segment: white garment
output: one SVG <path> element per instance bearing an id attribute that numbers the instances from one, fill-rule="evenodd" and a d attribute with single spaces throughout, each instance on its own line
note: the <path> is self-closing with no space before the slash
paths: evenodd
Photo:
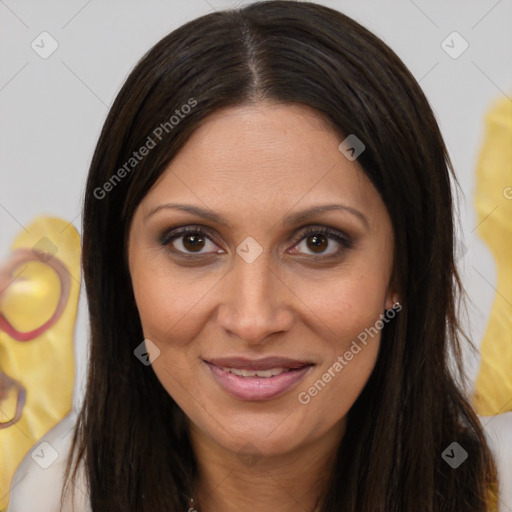
<path id="1" fill-rule="evenodd" d="M 487 441 L 494 455 L 497 467 L 499 483 L 499 512 L 512 512 L 512 411 L 493 416 L 479 417 L 483 426 Z"/>
<path id="2" fill-rule="evenodd" d="M 66 459 L 71 447 L 72 430 L 76 421 L 76 414 L 72 413 L 65 418 L 51 430 L 29 451 L 16 470 L 11 487 L 12 490 L 7 512 L 91 512 L 83 465 L 77 475 L 77 485 L 74 501 L 68 494 L 64 506 L 60 509 L 60 499 L 64 477 Z M 499 512 L 512 512 L 512 411 L 497 416 L 485 417 L 479 417 L 484 429 L 486 436 L 497 462 L 500 488 Z M 56 456 L 52 449 L 58 454 L 57 459 L 46 469 L 41 468 L 32 457 L 33 453 L 39 454 L 46 453 L 44 458 Z M 43 443 L 49 443 L 49 447 Z"/>
<path id="3" fill-rule="evenodd" d="M 92 512 L 90 505 L 83 465 L 80 466 L 77 476 L 74 497 L 68 491 L 61 509 L 61 493 L 64 482 L 64 473 L 68 456 L 70 452 L 73 432 L 77 417 L 75 412 L 71 412 L 35 444 L 26 455 L 16 470 L 12 480 L 10 497 L 7 512 Z"/>

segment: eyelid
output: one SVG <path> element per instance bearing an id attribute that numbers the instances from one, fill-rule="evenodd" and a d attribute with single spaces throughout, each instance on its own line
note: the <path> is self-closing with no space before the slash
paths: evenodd
<path id="1" fill-rule="evenodd" d="M 315 234 L 323 234 L 329 238 L 333 238 L 339 243 L 343 245 L 348 248 L 352 248 L 353 242 L 352 237 L 342 231 L 338 229 L 326 226 L 316 225 L 311 225 L 300 229 L 296 243 L 302 240 L 308 236 Z"/>
<path id="2" fill-rule="evenodd" d="M 206 236 L 209 236 L 212 241 L 217 244 L 216 238 L 214 233 L 212 229 L 207 226 L 199 225 L 188 225 L 180 227 L 172 228 L 165 231 L 161 238 L 161 245 L 167 245 L 171 241 L 184 235 L 190 232 L 193 233 L 202 233 Z"/>

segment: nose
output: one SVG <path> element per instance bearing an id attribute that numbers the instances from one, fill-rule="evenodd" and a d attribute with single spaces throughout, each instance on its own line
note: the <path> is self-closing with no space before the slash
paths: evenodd
<path id="1" fill-rule="evenodd" d="M 222 302 L 218 309 L 217 319 L 221 327 L 244 342 L 251 345 L 260 344 L 272 334 L 282 333 L 291 329 L 294 319 L 293 304 L 292 306 L 293 293 L 275 270 L 271 267 L 267 253 L 263 252 L 255 261 L 249 263 L 237 255 L 233 268 L 223 280 L 222 285 Z"/>

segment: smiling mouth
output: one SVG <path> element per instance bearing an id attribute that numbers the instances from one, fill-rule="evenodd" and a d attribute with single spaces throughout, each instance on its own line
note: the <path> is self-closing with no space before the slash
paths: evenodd
<path id="1" fill-rule="evenodd" d="M 309 371 L 315 364 L 309 361 L 300 361 L 277 357 L 270 357 L 265 359 L 253 360 L 242 358 L 229 358 L 202 360 L 209 368 L 215 380 L 225 392 L 232 396 L 244 400 L 267 400 L 281 395 L 297 384 Z"/>

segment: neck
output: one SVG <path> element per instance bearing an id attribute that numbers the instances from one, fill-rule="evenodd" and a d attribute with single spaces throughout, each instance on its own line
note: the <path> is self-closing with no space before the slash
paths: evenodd
<path id="1" fill-rule="evenodd" d="M 200 512 L 238 512 L 242 510 L 250 510 L 254 512 L 295 512 L 299 510 L 306 512 L 316 512 L 320 509 L 339 443 L 344 432 L 345 424 L 338 424 L 320 438 L 287 453 L 270 455 L 261 454 L 254 445 L 248 444 L 248 452 L 253 454 L 243 457 L 221 446 L 191 424 L 190 429 L 191 438 L 199 469 L 199 474 L 194 495 L 194 509 Z"/>

